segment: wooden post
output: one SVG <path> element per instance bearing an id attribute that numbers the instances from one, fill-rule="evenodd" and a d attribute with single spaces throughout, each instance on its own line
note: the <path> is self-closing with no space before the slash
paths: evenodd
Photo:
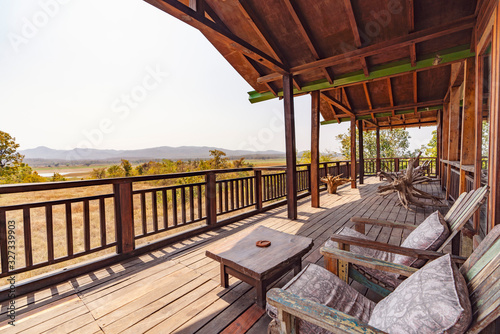
<path id="1" fill-rule="evenodd" d="M 460 154 L 461 152 L 460 164 L 461 168 L 460 173 L 460 184 L 459 188 L 461 193 L 466 191 L 466 171 L 461 167 L 464 165 L 474 165 L 475 125 L 475 62 L 474 58 L 469 58 L 465 61 L 464 74 L 464 84 L 465 84 L 463 100 L 463 106 L 461 146 Z"/>
<path id="2" fill-rule="evenodd" d="M 351 170 L 350 176 L 351 180 L 351 188 L 356 188 L 356 178 L 357 174 L 356 169 L 356 122 L 355 117 L 351 117 L 351 126 L 350 124 L 351 135 L 350 142 L 351 146 L 350 150 L 351 158 Z"/>
<path id="3" fill-rule="evenodd" d="M 117 253 L 127 253 L 133 251 L 135 248 L 134 229 L 133 208 L 133 201 L 132 182 L 125 182 L 123 183 L 113 184 L 115 209 L 116 231 L 117 249 Z"/>
<path id="4" fill-rule="evenodd" d="M 376 173 L 377 173 L 381 171 L 381 166 L 380 147 L 380 129 L 381 128 L 377 127 L 376 132 Z"/>
<path id="5" fill-rule="evenodd" d="M 358 120 L 359 141 L 359 184 L 364 184 L 364 176 L 365 170 L 364 166 L 363 137 L 363 122 L 362 120 Z"/>
<path id="6" fill-rule="evenodd" d="M 293 76 L 290 74 L 284 74 L 283 77 L 284 116 L 285 120 L 286 158 L 286 181 L 287 197 L 288 219 L 297 219 L 297 189 L 296 166 L 296 153 L 295 136 L 294 115 L 293 92 Z"/>
<path id="7" fill-rule="evenodd" d="M 460 115 L 460 87 L 451 87 L 450 90 L 449 118 L 449 126 L 448 149 L 448 160 L 453 161 L 458 161 L 460 158 L 460 149 L 459 145 L 460 139 L 460 121 L 459 123 Z"/>
<path id="8" fill-rule="evenodd" d="M 207 225 L 215 225 L 217 221 L 216 200 L 216 174 L 213 172 L 208 172 L 206 175 L 206 189 L 205 191 L 206 203 Z"/>
<path id="9" fill-rule="evenodd" d="M 311 205 L 311 206 L 315 208 L 320 208 L 319 184 L 320 186 L 319 167 L 319 143 L 320 125 L 319 121 L 320 107 L 320 91 L 313 91 L 311 94 L 312 103 L 311 114 L 311 153 L 310 176 Z"/>
<path id="10" fill-rule="evenodd" d="M 189 0 L 189 7 L 195 11 L 200 13 L 203 14 L 205 10 L 204 5 L 205 0 Z"/>
<path id="11" fill-rule="evenodd" d="M 440 178 L 441 178 L 442 173 L 441 172 L 441 165 L 442 145 L 442 112 L 440 109 L 437 113 L 437 129 L 436 160 L 436 167 L 435 165 L 436 171 L 436 176 Z"/>
<path id="12" fill-rule="evenodd" d="M 394 172 L 399 172 L 399 158 L 395 158 L 394 161 Z"/>
<path id="13" fill-rule="evenodd" d="M 443 142 L 442 149 L 442 159 L 445 160 L 449 160 L 448 157 L 448 150 L 449 144 L 448 146 L 449 134 L 449 103 L 444 103 L 443 107 L 442 124 L 443 124 L 442 129 L 442 144 Z M 442 189 L 446 188 L 447 181 L 448 180 L 443 177 L 441 180 Z M 442 175 L 444 175 L 445 168 L 448 166 L 444 163 L 442 163 Z M 447 173 L 446 178 L 450 177 Z"/>
<path id="14" fill-rule="evenodd" d="M 261 211 L 263 206 L 262 193 L 262 171 L 258 170 L 254 170 L 255 178 L 255 196 L 256 202 L 255 206 L 256 210 Z"/>

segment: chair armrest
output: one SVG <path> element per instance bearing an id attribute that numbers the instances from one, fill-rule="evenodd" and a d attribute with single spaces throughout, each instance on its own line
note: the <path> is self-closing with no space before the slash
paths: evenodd
<path id="1" fill-rule="evenodd" d="M 401 228 L 406 229 L 413 230 L 417 228 L 418 227 L 414 225 L 401 223 L 382 220 L 378 220 L 374 219 L 359 217 L 353 217 L 352 216 L 351 221 L 357 224 L 359 224 L 366 225 L 366 224 L 386 227 L 397 228 Z"/>
<path id="2" fill-rule="evenodd" d="M 332 235 L 331 240 L 339 243 L 353 245 L 367 248 L 374 249 L 407 256 L 415 258 L 423 259 L 432 260 L 436 259 L 444 255 L 443 253 L 434 251 L 417 249 L 410 248 L 392 245 L 375 241 L 358 238 L 354 237 L 339 235 Z M 455 263 L 459 264 L 463 263 L 468 259 L 460 256 L 452 255 L 452 259 Z"/>
<path id="3" fill-rule="evenodd" d="M 321 254 L 326 257 L 334 258 L 353 264 L 355 264 L 374 269 L 395 273 L 403 276 L 408 277 L 415 273 L 418 269 L 386 261 L 384 261 L 369 257 L 357 254 L 347 251 L 340 250 L 335 248 L 327 247 L 323 247 L 319 250 Z"/>
<path id="4" fill-rule="evenodd" d="M 358 319 L 342 312 L 318 303 L 302 298 L 287 291 L 280 289 L 273 288 L 267 292 L 267 302 L 278 309 L 278 314 L 287 319 L 279 319 L 282 323 L 282 333 L 291 333 L 291 331 L 283 330 L 283 328 L 291 329 L 295 317 L 299 318 L 328 330 L 334 333 L 356 333 L 377 334 L 386 333 L 364 323 Z M 288 320 L 289 324 L 283 324 L 284 320 Z M 292 319 L 288 318 L 291 314 Z"/>

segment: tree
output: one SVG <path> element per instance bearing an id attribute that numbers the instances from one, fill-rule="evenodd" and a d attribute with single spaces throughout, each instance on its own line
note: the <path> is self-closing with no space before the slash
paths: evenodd
<path id="1" fill-rule="evenodd" d="M 380 152 L 381 158 L 402 157 L 409 155 L 409 150 L 408 152 L 410 135 L 405 129 L 395 129 L 391 130 L 380 130 Z M 368 159 L 372 158 L 376 158 L 376 135 L 375 131 L 367 131 L 363 133 L 364 158 Z M 350 129 L 348 129 L 347 133 L 337 135 L 336 139 L 340 141 L 341 145 L 341 153 L 345 159 L 350 159 Z M 358 131 L 356 128 L 356 143 L 358 143 Z M 359 149 L 356 149 L 357 158 L 359 158 Z"/>
<path id="2" fill-rule="evenodd" d="M 125 176 L 130 176 L 133 169 L 131 164 L 128 160 L 122 159 L 121 160 L 121 165 L 125 173 Z"/>
<path id="3" fill-rule="evenodd" d="M 101 179 L 106 178 L 106 168 L 96 168 L 98 169 L 93 169 L 91 173 L 91 178 L 96 179 Z"/>
<path id="4" fill-rule="evenodd" d="M 319 159 L 320 162 L 328 162 L 338 160 L 337 156 L 336 158 L 336 153 L 327 149 L 325 152 L 320 152 Z M 303 151 L 301 156 L 299 160 L 298 158 L 298 163 L 302 164 L 306 164 L 311 163 L 311 151 L 309 150 L 305 150 L 307 151 Z"/>
<path id="5" fill-rule="evenodd" d="M 107 169 L 107 173 L 109 177 L 123 177 L 125 174 L 124 170 L 118 165 L 112 165 Z"/>
<path id="6" fill-rule="evenodd" d="M 212 157 L 209 161 L 213 169 L 220 169 L 227 168 L 229 158 L 226 157 L 226 153 L 222 151 L 218 150 L 214 149 L 216 150 L 210 150 L 209 152 Z"/>
<path id="7" fill-rule="evenodd" d="M 16 143 L 14 138 L 6 132 L 0 131 L 0 176 L 6 172 L 10 169 L 18 167 L 22 162 L 24 156 L 17 152 L 18 147 L 19 149 L 19 144 Z"/>

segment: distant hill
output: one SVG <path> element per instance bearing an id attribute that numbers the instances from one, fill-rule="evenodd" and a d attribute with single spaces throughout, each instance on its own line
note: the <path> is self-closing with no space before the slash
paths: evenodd
<path id="1" fill-rule="evenodd" d="M 32 149 L 18 151 L 25 156 L 25 161 L 29 164 L 39 165 L 49 162 L 71 163 L 88 162 L 92 161 L 93 163 L 121 161 L 119 159 L 126 159 L 132 161 L 143 161 L 167 159 L 174 160 L 185 160 L 208 159 L 210 156 L 208 151 L 216 149 L 225 152 L 229 158 L 234 159 L 245 157 L 246 159 L 263 158 L 281 158 L 285 156 L 284 152 L 270 150 L 266 151 L 230 150 L 221 148 L 202 146 L 189 146 L 173 147 L 165 146 L 134 150 L 114 150 L 84 149 L 78 148 L 70 150 L 56 150 L 43 146 Z"/>

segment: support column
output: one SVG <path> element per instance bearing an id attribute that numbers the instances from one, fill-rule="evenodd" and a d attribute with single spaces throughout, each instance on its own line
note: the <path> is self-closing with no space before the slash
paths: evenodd
<path id="1" fill-rule="evenodd" d="M 286 183 L 287 197 L 288 219 L 297 219 L 297 189 L 296 166 L 296 151 L 295 136 L 294 115 L 293 92 L 293 77 L 290 73 L 283 75 L 283 88 L 284 108 L 286 151 Z"/>
<path id="2" fill-rule="evenodd" d="M 436 157 L 436 176 L 440 178 L 441 180 L 442 176 L 441 170 L 442 148 L 442 123 L 443 125 L 442 117 L 443 113 L 440 109 L 437 113 L 437 130 Z"/>
<path id="3" fill-rule="evenodd" d="M 320 124 L 319 120 L 320 108 L 320 91 L 313 91 L 311 94 L 312 105 L 311 112 L 311 157 L 310 176 L 311 184 L 310 182 L 311 190 L 311 206 L 315 208 L 319 208 L 320 206 L 319 185 L 320 187 L 319 166 L 319 146 Z"/>
<path id="4" fill-rule="evenodd" d="M 475 123 L 475 140 L 474 183 L 474 189 L 478 189 L 481 185 L 482 154 L 482 125 L 483 119 L 482 114 L 483 88 L 483 80 L 481 80 L 482 76 L 483 66 L 480 56 L 476 55 L 475 59 L 476 63 L 475 76 L 477 78 L 476 83 L 476 88 L 475 105 L 477 106 L 476 110 Z M 474 227 L 474 231 L 479 231 L 480 227 L 480 214 L 479 210 L 475 212 L 473 219 Z"/>
<path id="5" fill-rule="evenodd" d="M 442 159 L 444 160 L 448 160 L 448 149 L 449 127 L 449 103 L 445 103 L 443 106 L 443 113 L 442 118 L 443 122 L 442 131 L 442 144 L 443 142 L 442 149 Z M 443 189 L 446 187 L 448 175 L 446 175 L 446 178 L 442 176 L 441 183 Z M 441 175 L 445 176 L 445 169 L 449 166 L 442 163 Z"/>
<path id="6" fill-rule="evenodd" d="M 363 149 L 364 151 L 363 144 L 363 122 L 362 120 L 358 120 L 359 141 L 359 184 L 364 184 L 364 154 Z"/>
<path id="7" fill-rule="evenodd" d="M 381 128 L 377 127 L 376 132 L 376 173 L 377 173 L 381 171 L 381 166 L 380 147 L 380 129 Z"/>
<path id="8" fill-rule="evenodd" d="M 465 89 L 464 87 L 463 105 L 461 146 L 460 155 L 461 153 L 460 162 L 461 169 L 460 172 L 460 193 L 465 192 L 466 190 L 466 171 L 462 169 L 462 166 L 467 165 L 474 165 L 474 155 L 475 133 L 475 112 L 476 114 L 475 105 L 475 58 L 469 58 L 465 61 L 464 72 L 464 81 Z"/>
<path id="9" fill-rule="evenodd" d="M 351 117 L 351 123 L 350 127 L 351 135 L 351 142 L 350 140 L 351 146 L 351 188 L 356 188 L 356 175 L 357 177 L 356 168 L 356 122 L 355 117 Z"/>
<path id="10" fill-rule="evenodd" d="M 460 121 L 460 87 L 450 87 L 450 98 L 449 121 L 449 127 L 448 150 L 448 160 L 453 161 L 458 161 L 460 158 Z"/>

